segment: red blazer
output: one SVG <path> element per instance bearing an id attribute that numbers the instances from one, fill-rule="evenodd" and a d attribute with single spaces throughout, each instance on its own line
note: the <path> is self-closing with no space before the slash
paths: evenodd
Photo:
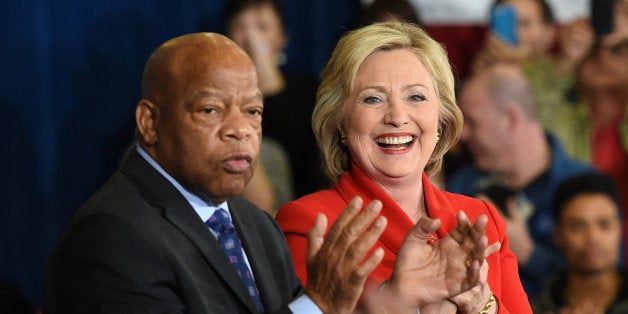
<path id="1" fill-rule="evenodd" d="M 332 189 L 320 191 L 306 196 L 282 206 L 276 217 L 286 236 L 293 258 L 297 274 L 304 284 L 307 280 L 306 265 L 307 233 L 313 224 L 317 213 L 323 213 L 327 216 L 330 226 L 351 199 L 357 195 L 362 197 L 365 205 L 378 198 L 383 204 L 382 214 L 387 218 L 388 224 L 375 247 L 382 247 L 385 252 L 384 259 L 368 278 L 363 296 L 369 294 L 391 276 L 396 257 L 406 233 L 414 226 L 412 221 L 392 198 L 362 172 L 357 166 L 353 165 L 351 172 L 344 174 Z M 441 191 L 432 185 L 424 172 L 422 178 L 427 210 L 429 217 L 441 219 L 442 224 L 435 234 L 439 239 L 445 236 L 457 225 L 456 214 L 458 210 L 463 210 L 473 223 L 481 213 L 486 215 L 490 218 L 485 231 L 490 244 L 498 241 L 502 243 L 500 251 L 488 257 L 489 269 L 488 282 L 499 303 L 499 313 L 532 313 L 529 302 L 520 282 L 516 257 L 509 247 L 509 241 L 506 235 L 506 225 L 494 207 L 487 202 L 457 194 Z"/>

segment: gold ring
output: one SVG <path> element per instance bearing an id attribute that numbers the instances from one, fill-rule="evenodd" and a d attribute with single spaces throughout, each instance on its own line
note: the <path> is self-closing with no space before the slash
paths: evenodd
<path id="1" fill-rule="evenodd" d="M 466 268 L 470 268 L 471 264 L 471 262 L 469 258 L 467 258 L 465 262 Z"/>

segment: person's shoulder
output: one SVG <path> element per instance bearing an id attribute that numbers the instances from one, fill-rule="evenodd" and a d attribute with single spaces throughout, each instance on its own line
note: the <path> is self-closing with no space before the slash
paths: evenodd
<path id="1" fill-rule="evenodd" d="M 548 133 L 547 137 L 552 150 L 552 163 L 551 167 L 553 172 L 558 175 L 565 177 L 587 172 L 596 172 L 595 168 L 590 164 L 576 159 L 570 156 L 565 150 L 561 141 L 555 136 Z"/>
<path id="2" fill-rule="evenodd" d="M 534 297 L 531 303 L 534 313 L 554 312 L 560 309 L 561 305 L 560 296 L 562 296 L 564 292 L 564 284 L 566 280 L 565 274 L 555 274 L 545 279 L 542 289 L 538 296 Z"/>
<path id="3" fill-rule="evenodd" d="M 316 217 L 318 213 L 322 213 L 326 215 L 329 221 L 333 221 L 340 213 L 346 205 L 346 201 L 334 190 L 322 190 L 317 192 L 306 195 L 296 200 L 284 204 L 279 210 L 275 218 L 283 228 L 289 225 L 300 225 L 304 224 L 309 227 Z"/>
<path id="4" fill-rule="evenodd" d="M 454 204 L 462 203 L 465 204 L 480 205 L 484 202 L 483 201 L 479 199 L 473 197 L 458 193 L 449 191 L 440 191 L 444 197 L 445 197 L 451 202 Z"/>
<path id="5" fill-rule="evenodd" d="M 313 212 L 328 211 L 335 206 L 331 205 L 338 203 L 345 203 L 341 196 L 334 190 L 321 190 L 316 192 L 306 195 L 285 204 L 280 209 L 280 213 L 282 210 L 287 211 L 296 211 L 304 213 Z"/>
<path id="6" fill-rule="evenodd" d="M 445 191 L 441 191 L 443 197 L 447 199 L 453 208 L 458 209 L 463 209 L 468 216 L 472 218 L 484 214 L 490 217 L 496 216 L 497 212 L 491 209 L 488 202 L 474 197 L 452 192 Z"/>
<path id="7" fill-rule="evenodd" d="M 467 165 L 460 168 L 448 176 L 447 180 L 450 181 L 454 182 L 460 180 L 468 179 L 470 178 L 474 179 L 478 179 L 485 175 L 485 173 L 475 167 L 471 165 Z"/>
<path id="8" fill-rule="evenodd" d="M 628 272 L 624 269 L 620 269 L 620 275 L 622 279 L 622 282 L 619 288 L 618 295 L 615 303 L 619 303 L 616 301 L 621 301 L 620 303 L 622 307 L 622 309 L 624 309 L 628 310 Z"/>
<path id="9" fill-rule="evenodd" d="M 117 172 L 91 196 L 76 212 L 66 225 L 55 246 L 60 252 L 76 250 L 89 250 L 93 256 L 102 256 L 117 250 L 120 252 L 132 250 L 130 243 L 134 246 L 148 243 L 150 248 L 156 248 L 159 239 L 164 238 L 164 221 L 162 213 L 143 198 L 135 185 L 125 176 Z"/>
<path id="10" fill-rule="evenodd" d="M 474 191 L 476 185 L 481 179 L 487 175 L 487 174 L 474 167 L 470 165 L 468 165 L 459 169 L 450 175 L 446 179 L 446 190 L 450 192 L 458 193 L 466 195 L 472 195 L 477 191 Z"/>
<path id="11" fill-rule="evenodd" d="M 139 202 L 146 203 L 146 201 L 141 197 L 141 193 L 137 186 L 130 181 L 127 177 L 118 172 L 116 172 L 85 201 L 76 213 L 74 217 L 75 220 L 85 216 L 97 214 L 119 214 L 123 215 L 134 213 L 125 209 L 130 207 L 137 208 Z"/>
<path id="12" fill-rule="evenodd" d="M 112 241 L 117 241 L 121 234 L 142 238 L 149 242 L 158 242 L 167 236 L 165 230 L 176 232 L 174 227 L 166 217 L 167 207 L 173 207 L 173 212 L 181 213 L 185 211 L 190 211 L 184 215 L 188 216 L 194 211 L 180 194 L 171 194 L 167 188 L 162 196 L 170 199 L 165 203 L 156 203 L 152 192 L 139 185 L 137 181 L 118 171 L 111 176 L 76 212 L 65 227 L 66 234 L 80 237 L 84 237 L 92 235 L 100 239 L 108 239 Z"/>
<path id="13" fill-rule="evenodd" d="M 594 166 L 589 163 L 584 162 L 576 159 L 566 155 L 561 160 L 561 162 L 554 165 L 557 169 L 558 174 L 564 178 L 570 177 L 576 175 L 593 172 L 592 173 L 598 172 Z"/>

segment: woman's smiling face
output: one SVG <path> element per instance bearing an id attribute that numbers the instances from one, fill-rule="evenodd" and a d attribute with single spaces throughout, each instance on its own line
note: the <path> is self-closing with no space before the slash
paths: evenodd
<path id="1" fill-rule="evenodd" d="M 372 179 L 380 184 L 392 178 L 407 179 L 420 179 L 421 174 L 430 158 L 437 142 L 440 102 L 432 77 L 419 58 L 411 49 L 395 49 L 375 52 L 366 58 L 358 70 L 353 89 L 344 105 L 342 131 L 347 135 L 347 143 L 353 159 L 360 168 Z"/>

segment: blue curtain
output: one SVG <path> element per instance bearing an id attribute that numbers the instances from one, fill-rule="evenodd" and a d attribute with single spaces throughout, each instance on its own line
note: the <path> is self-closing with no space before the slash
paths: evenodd
<path id="1" fill-rule="evenodd" d="M 14 284 L 34 307 L 39 306 L 46 257 L 63 226 L 79 206 L 117 167 L 125 151 L 132 142 L 134 126 L 134 108 L 140 96 L 141 71 L 148 55 L 165 40 L 182 34 L 199 31 L 221 31 L 223 22 L 221 12 L 224 0 L 134 0 L 85 1 L 81 0 L 10 0 L 0 2 L 0 139 L 5 144 L 0 161 L 0 209 L 0 281 Z M 353 27 L 359 4 L 357 0 L 301 1 L 287 1 L 290 40 L 286 70 L 317 76 L 325 64 L 339 36 Z"/>

